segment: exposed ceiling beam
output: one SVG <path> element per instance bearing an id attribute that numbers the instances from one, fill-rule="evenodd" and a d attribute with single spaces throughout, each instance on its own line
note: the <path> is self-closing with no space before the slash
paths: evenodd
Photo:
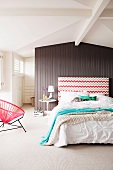
<path id="1" fill-rule="evenodd" d="M 86 35 L 96 21 L 99 17 L 102 12 L 108 4 L 110 1 L 111 0 L 101 0 L 97 1 L 92 11 L 92 17 L 91 15 L 90 19 L 88 19 L 83 27 L 82 27 L 80 32 L 76 40 L 75 41 L 75 45 L 79 45 L 80 43 Z"/>
<path id="2" fill-rule="evenodd" d="M 113 19 L 113 9 L 105 9 L 102 13 L 99 18 L 102 19 Z"/>
<path id="3" fill-rule="evenodd" d="M 73 0 L 77 2 L 78 2 L 78 3 L 89 7 L 92 8 L 95 3 L 95 1 L 89 0 Z"/>
<path id="4" fill-rule="evenodd" d="M 23 8 L 25 9 L 0 9 L 0 16 L 78 16 L 87 17 L 91 17 L 92 13 L 92 10 L 90 9 L 65 9 L 64 8 L 62 9 L 63 8 L 59 9 L 60 8 L 50 9 L 46 8 L 40 9 L 36 8 L 38 9 L 34 8 L 36 9 L 27 9 Z"/>

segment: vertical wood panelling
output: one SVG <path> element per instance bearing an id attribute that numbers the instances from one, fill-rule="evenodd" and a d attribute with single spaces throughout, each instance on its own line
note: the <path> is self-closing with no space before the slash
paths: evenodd
<path id="1" fill-rule="evenodd" d="M 39 101 L 42 97 L 43 92 L 42 88 L 44 87 L 48 88 L 48 85 L 54 85 L 55 89 L 55 91 L 53 94 L 53 98 L 57 99 L 57 95 L 58 77 L 61 76 L 76 76 L 78 77 L 83 76 L 93 77 L 91 76 L 98 77 L 109 77 L 110 79 L 110 96 L 113 96 L 113 49 L 105 47 L 88 44 L 82 43 L 78 46 L 75 46 L 74 42 L 70 43 L 68 43 L 55 45 L 51 46 L 41 47 L 35 49 L 35 110 L 39 107 L 45 109 L 46 105 L 44 103 L 40 103 Z M 58 103 L 51 103 L 50 105 L 50 109 L 51 109 Z M 49 93 L 46 94 L 49 96 Z"/>

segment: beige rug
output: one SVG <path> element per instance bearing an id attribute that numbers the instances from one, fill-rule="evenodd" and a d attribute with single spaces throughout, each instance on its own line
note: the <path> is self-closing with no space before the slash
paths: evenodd
<path id="1" fill-rule="evenodd" d="M 53 146 L 40 146 L 39 143 L 42 135 L 46 135 L 47 129 L 48 129 L 47 122 L 47 117 L 37 116 L 39 117 L 34 117 L 34 111 L 33 107 L 29 106 L 25 106 L 23 107 L 26 112 L 25 116 L 22 121 L 22 122 L 24 126 L 27 131 L 26 133 L 21 129 L 14 130 L 6 132 L 1 132 L 0 135 L 0 170 L 113 170 L 113 145 L 70 145 L 66 147 L 61 148 L 57 148 Z"/>

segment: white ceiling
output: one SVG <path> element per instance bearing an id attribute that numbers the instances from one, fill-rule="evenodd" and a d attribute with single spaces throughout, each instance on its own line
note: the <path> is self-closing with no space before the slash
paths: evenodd
<path id="1" fill-rule="evenodd" d="M 69 42 L 75 41 L 75 45 L 79 45 L 81 41 L 82 42 L 113 48 L 113 0 L 54 0 L 0 0 L 0 51 L 14 51 L 25 57 L 29 57 L 34 55 L 34 51 L 35 47 L 45 46 L 50 45 Z"/>

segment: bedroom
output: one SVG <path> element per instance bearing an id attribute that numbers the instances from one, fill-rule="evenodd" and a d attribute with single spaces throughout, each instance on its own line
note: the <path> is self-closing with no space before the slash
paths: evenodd
<path id="1" fill-rule="evenodd" d="M 52 96 L 57 99 L 57 80 L 53 77 L 62 76 L 103 76 L 111 78 L 111 84 L 112 84 L 113 73 L 112 64 L 112 52 L 113 37 L 112 28 L 112 17 L 107 17 L 110 19 L 102 18 L 98 19 L 94 17 L 91 21 L 94 25 L 90 28 L 91 24 L 84 30 L 82 36 L 80 37 L 81 41 L 80 45 L 76 46 L 74 42 L 76 41 L 78 33 L 80 29 L 84 25 L 85 19 L 79 22 L 77 22 L 76 16 L 81 14 L 76 13 L 74 18 L 72 17 L 66 17 L 54 20 L 50 26 L 50 20 L 46 24 L 47 16 L 43 23 L 43 28 L 48 27 L 49 32 L 44 32 L 46 33 L 44 38 L 39 37 L 39 40 L 35 39 L 39 36 L 35 33 L 40 32 L 41 28 L 35 24 L 39 22 L 41 27 L 42 26 L 38 19 L 36 22 L 36 15 L 33 23 L 36 31 L 32 30 L 32 33 L 28 32 L 24 29 L 27 35 L 20 45 L 24 44 L 22 49 L 15 51 L 22 55 L 22 51 L 30 49 L 36 48 L 36 53 L 40 53 L 40 50 L 42 56 L 41 60 L 43 63 L 41 68 L 38 67 L 41 78 L 40 85 L 37 89 L 37 93 L 39 96 L 36 100 L 40 99 L 42 96 L 42 86 L 46 87 L 51 84 L 55 86 L 55 91 Z M 91 146 L 83 145 L 72 147 L 71 146 L 64 149 L 50 148 L 45 148 L 37 147 L 37 135 L 41 136 L 45 134 L 47 130 L 46 119 L 40 117 L 39 120 L 33 118 L 34 122 L 30 122 L 32 129 L 36 126 L 36 131 L 31 130 L 24 134 L 21 130 L 16 141 L 16 136 L 12 136 L 12 132 L 11 132 L 4 136 L 1 140 L 1 147 L 5 139 L 9 138 L 10 143 L 9 148 L 6 141 L 5 146 L 6 150 L 5 155 L 1 148 L 3 155 L 1 155 L 3 161 L 1 164 L 4 170 L 8 168 L 9 165 L 10 169 L 19 169 L 46 169 L 50 169 L 54 166 L 54 169 L 64 169 L 64 167 L 68 169 L 74 169 L 75 164 L 77 165 L 76 169 L 84 168 L 89 169 L 103 169 L 108 167 L 108 169 L 112 168 L 112 146 Z M 78 1 L 74 1 L 73 0 L 71 4 L 66 1 L 60 4 L 63 8 L 63 4 L 68 5 L 70 4 L 70 8 L 75 4 L 79 8 L 84 6 L 83 1 L 79 1 L 82 3 L 81 6 L 77 3 Z M 26 47 L 26 42 L 28 38 L 28 34 L 32 34 L 34 32 L 36 38 L 30 37 L 28 44 L 31 44 Z M 17 36 L 16 34 L 8 44 L 9 48 L 13 42 L 13 48 L 17 41 L 13 38 Z M 90 8 L 94 5 L 95 1 L 86 1 L 86 5 L 90 4 Z M 102 6 L 104 6 L 107 1 L 100 1 L 102 4 L 98 10 L 102 10 Z M 20 142 L 19 139 L 19 135 L 21 138 L 21 132 L 22 132 L 24 141 Z M 10 162 L 5 168 L 3 162 L 4 164 L 8 158 Z M 110 95 L 113 96 L 112 87 L 110 84 Z M 17 23 L 18 19 L 17 21 L 15 21 L 18 27 L 21 33 L 21 26 Z M 75 156 L 74 151 L 77 152 L 78 158 Z M 18 36 L 22 37 L 18 31 L 17 30 Z M 50 108 L 51 109 L 55 106 L 51 104 Z M 52 162 L 52 155 L 54 155 L 54 159 Z M 11 31 L 8 37 L 12 36 Z M 71 155 L 71 160 L 67 157 Z M 49 55 L 49 60 L 47 59 L 47 55 Z M 72 65 L 75 61 L 75 67 Z M 39 107 L 39 102 L 35 101 L 38 105 Z M 41 107 L 45 108 L 42 103 Z M 6 155 L 8 150 L 9 156 Z M 27 123 L 28 130 L 30 128 Z M 15 135 L 18 131 L 14 131 Z M 40 156 L 36 154 L 40 152 Z M 57 4 L 55 4 L 55 7 L 58 7 Z M 53 152 L 50 152 L 50 149 L 53 150 Z M 21 163 L 18 163 L 18 158 Z M 12 23 L 13 19 L 9 21 Z M 60 25 L 58 28 L 58 21 Z M 30 30 L 30 25 L 27 25 L 29 28 Z M 0 44 L 3 44 L 3 39 L 2 41 Z M 49 46 L 47 47 L 40 47 L 42 46 Z M 14 144 L 13 139 L 15 139 L 15 143 Z M 15 158 L 17 163 L 15 165 Z M 88 159 L 91 164 L 89 165 Z M 105 32 L 103 37 L 103 31 Z M 32 45 L 31 42 L 35 42 Z M 2 47 L 0 47 L 0 48 L 2 52 Z M 59 62 L 59 68 L 57 65 Z M 33 145 L 35 140 L 35 146 Z M 21 158 L 23 154 L 23 160 Z M 9 40 L 5 41 L 8 43 Z M 86 160 L 83 159 L 85 156 Z M 56 165 L 55 161 L 58 162 Z M 24 162 L 25 164 L 26 167 L 24 167 Z M 7 28 L 5 26 L 4 30 Z M 88 30 L 89 32 L 85 34 Z M 17 44 L 19 48 L 19 44 L 17 43 Z M 103 161 L 105 163 L 103 166 Z M 57 51 L 57 54 L 54 52 Z M 49 76 L 46 74 L 49 73 Z M 24 151 L 21 149 L 24 148 Z M 28 57 L 26 52 L 26 56 Z M 45 83 L 45 79 L 47 80 Z M 41 120 L 42 124 L 40 124 Z M 33 1 L 32 6 L 33 8 Z M 52 1 L 51 6 L 52 8 Z M 41 126 L 36 125 L 38 124 Z M 95 161 L 96 163 L 92 162 Z M 80 158 L 81 156 L 82 160 Z"/>

